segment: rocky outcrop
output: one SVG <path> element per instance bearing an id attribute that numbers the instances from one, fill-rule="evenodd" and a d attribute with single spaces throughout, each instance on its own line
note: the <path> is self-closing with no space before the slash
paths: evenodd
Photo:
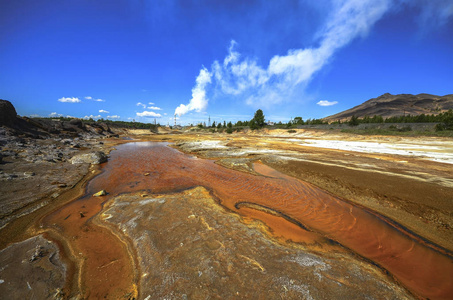
<path id="1" fill-rule="evenodd" d="M 16 121 L 17 118 L 17 114 L 15 109 L 13 105 L 9 101 L 5 100 L 0 100 L 0 126 L 6 125 L 7 126 L 13 126 Z"/>
<path id="2" fill-rule="evenodd" d="M 325 121 L 343 121 L 348 120 L 353 116 L 361 118 L 367 116 L 372 117 L 376 115 L 385 118 L 397 116 L 409 115 L 416 116 L 421 114 L 434 115 L 448 111 L 449 109 L 453 109 L 453 94 L 441 96 L 426 94 L 410 95 L 412 94 L 402 94 L 394 95 L 387 93 L 375 98 L 371 99 L 350 109 L 341 112 L 324 118 Z"/>
<path id="3" fill-rule="evenodd" d="M 70 120 L 43 118 L 31 118 L 18 116 L 13 104 L 9 101 L 5 100 L 0 100 L 0 127 L 4 126 L 5 133 L 11 136 L 19 136 L 35 138 L 47 138 L 50 136 L 57 135 L 62 138 L 75 138 L 79 137 L 84 139 L 114 137 L 119 137 L 110 129 L 109 125 L 103 122 L 88 121 L 76 118 Z"/>
<path id="4" fill-rule="evenodd" d="M 108 158 L 107 157 L 105 153 L 101 151 L 96 151 L 94 152 L 76 155 L 70 159 L 71 163 L 74 164 L 86 163 L 95 164 L 100 164 L 106 162 Z"/>

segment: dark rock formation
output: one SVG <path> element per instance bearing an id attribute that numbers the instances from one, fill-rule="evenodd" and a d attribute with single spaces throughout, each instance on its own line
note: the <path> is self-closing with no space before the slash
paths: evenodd
<path id="1" fill-rule="evenodd" d="M 102 137 L 118 137 L 110 128 L 106 123 L 90 122 L 75 118 L 68 121 L 58 119 L 21 117 L 17 115 L 16 111 L 12 103 L 6 100 L 0 100 L 0 126 L 5 126 L 5 131 L 0 135 L 17 136 L 21 136 L 35 138 L 47 138 L 53 135 L 57 135 L 60 137 L 69 138 L 73 139 L 79 137 L 86 139 Z"/>
<path id="2" fill-rule="evenodd" d="M 17 114 L 15 109 L 13 105 L 9 101 L 5 100 L 0 100 L 0 126 L 6 125 L 7 126 L 13 126 L 15 123 L 17 119 Z"/>

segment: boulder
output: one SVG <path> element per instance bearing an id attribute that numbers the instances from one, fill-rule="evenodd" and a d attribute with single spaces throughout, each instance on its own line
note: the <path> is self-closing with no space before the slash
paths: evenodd
<path id="1" fill-rule="evenodd" d="M 111 133 L 112 133 L 111 129 L 110 128 L 106 123 L 103 122 L 98 125 L 106 132 Z"/>
<path id="2" fill-rule="evenodd" d="M 13 126 L 17 119 L 17 114 L 15 109 L 13 105 L 9 101 L 5 100 L 0 100 L 0 126 L 6 125 L 7 126 Z"/>
<path id="3" fill-rule="evenodd" d="M 83 128 L 83 124 L 81 120 L 76 118 L 72 119 L 69 121 L 69 125 L 70 124 L 81 129 Z"/>
<path id="4" fill-rule="evenodd" d="M 96 151 L 90 153 L 80 154 L 73 156 L 70 160 L 72 164 L 86 163 L 95 164 L 99 164 L 103 163 L 107 161 L 107 157 L 105 153 L 100 151 Z"/>

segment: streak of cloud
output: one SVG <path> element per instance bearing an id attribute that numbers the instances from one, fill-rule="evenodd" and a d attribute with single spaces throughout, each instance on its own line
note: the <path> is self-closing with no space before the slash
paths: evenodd
<path id="1" fill-rule="evenodd" d="M 89 100 L 97 102 L 105 102 L 105 100 L 103 99 L 98 98 L 94 98 L 90 96 L 85 96 L 87 97 L 83 97 L 87 100 Z"/>
<path id="2" fill-rule="evenodd" d="M 318 34 L 320 38 L 319 46 L 302 49 L 290 49 L 284 56 L 276 55 L 270 59 L 267 69 L 259 66 L 257 62 L 248 58 L 240 59 L 240 55 L 234 50 L 236 42 L 231 43 L 228 56 L 224 60 L 222 65 L 217 62 L 212 63 L 216 80 L 218 81 L 223 93 L 234 95 L 245 94 L 247 105 L 268 108 L 281 102 L 288 98 L 296 86 L 308 84 L 315 74 L 329 62 L 337 50 L 348 44 L 355 38 L 366 35 L 370 29 L 384 14 L 389 8 L 390 0 L 348 0 L 346 1 L 333 1 L 333 8 L 326 23 Z"/>
<path id="3" fill-rule="evenodd" d="M 82 101 L 79 98 L 75 97 L 63 97 L 58 99 L 59 102 L 68 103 L 78 103 Z"/>
<path id="4" fill-rule="evenodd" d="M 208 105 L 208 92 L 212 90 L 212 95 L 226 95 L 239 97 L 245 100 L 245 103 L 253 107 L 269 108 L 290 99 L 295 88 L 307 86 L 315 74 L 331 61 L 337 51 L 359 37 L 365 37 L 375 24 L 388 12 L 403 6 L 415 6 L 420 9 L 419 19 L 439 25 L 444 25 L 450 21 L 453 15 L 453 1 L 447 0 L 331 0 L 325 23 L 316 34 L 317 40 L 314 46 L 305 48 L 288 50 L 286 55 L 276 55 L 271 58 L 266 66 L 261 66 L 256 58 L 243 57 L 236 49 L 238 44 L 232 39 L 227 56 L 220 62 L 214 60 L 210 70 L 202 68 L 192 91 L 192 98 L 187 106 L 182 104 L 176 108 L 175 114 L 182 115 L 194 110 L 198 112 L 203 111 Z"/>
<path id="5" fill-rule="evenodd" d="M 91 119 L 99 119 L 103 117 L 100 115 L 95 116 L 93 115 L 87 115 L 82 118 L 86 120 Z"/>
<path id="6" fill-rule="evenodd" d="M 453 17 L 453 1 L 449 0 L 399 0 L 405 5 L 416 7 L 421 7 L 417 22 L 422 34 L 425 34 L 429 31 L 437 29 L 437 28 L 445 25 L 450 22 Z"/>
<path id="7" fill-rule="evenodd" d="M 336 104 L 339 102 L 335 101 L 321 100 L 315 104 L 318 104 L 316 105 L 325 106 L 331 106 Z"/>
<path id="8" fill-rule="evenodd" d="M 152 111 L 144 111 L 140 113 L 138 111 L 136 114 L 137 116 L 142 117 L 147 117 L 160 118 L 161 116 L 161 114 L 156 113 Z"/>

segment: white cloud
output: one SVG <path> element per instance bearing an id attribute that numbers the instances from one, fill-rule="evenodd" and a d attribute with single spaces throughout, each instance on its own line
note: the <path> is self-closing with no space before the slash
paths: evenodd
<path id="1" fill-rule="evenodd" d="M 161 115 L 152 111 L 144 111 L 140 113 L 136 113 L 137 116 L 142 117 L 149 117 L 160 118 L 161 116 Z"/>
<path id="2" fill-rule="evenodd" d="M 49 114 L 49 117 L 62 117 L 63 115 L 64 114 L 55 113 L 57 112 L 53 112 Z"/>
<path id="3" fill-rule="evenodd" d="M 87 116 L 89 115 L 85 116 L 82 118 L 87 120 L 88 119 L 99 119 L 103 116 L 99 115 L 96 116 L 92 115 Z"/>
<path id="4" fill-rule="evenodd" d="M 146 108 L 146 104 L 139 102 L 135 105 L 139 106 L 143 106 L 141 107 Z"/>
<path id="5" fill-rule="evenodd" d="M 116 115 L 111 115 L 113 116 L 107 116 L 107 118 L 114 119 L 120 119 L 120 116 Z"/>
<path id="6" fill-rule="evenodd" d="M 315 74 L 327 64 L 338 49 L 346 45 L 358 36 L 365 36 L 369 30 L 382 16 L 388 10 L 390 0 L 350 0 L 342 1 L 338 0 L 333 2 L 334 6 L 327 22 L 320 32 L 320 42 L 318 47 L 311 47 L 303 49 L 290 49 L 284 56 L 276 55 L 271 58 L 267 67 L 263 68 L 254 60 L 247 58 L 241 59 L 240 54 L 235 51 L 236 42 L 232 41 L 228 55 L 221 64 L 217 62 L 213 62 L 213 70 L 217 81 L 224 94 L 245 96 L 247 105 L 269 107 L 279 103 L 288 98 L 295 87 L 301 85 L 307 85 Z"/>
<path id="7" fill-rule="evenodd" d="M 59 102 L 68 103 L 78 103 L 82 101 L 79 98 L 75 97 L 63 97 L 58 99 Z"/>
<path id="8" fill-rule="evenodd" d="M 149 106 L 148 108 L 147 106 L 147 109 L 154 110 L 163 110 L 161 108 L 153 106 Z"/>
<path id="9" fill-rule="evenodd" d="M 325 106 L 331 106 L 336 104 L 339 102 L 335 101 L 321 100 L 315 104 L 318 104 L 316 105 Z"/>
<path id="10" fill-rule="evenodd" d="M 222 62 L 214 61 L 209 71 L 205 68 L 201 69 L 192 92 L 192 99 L 188 105 L 181 104 L 174 113 L 181 115 L 193 110 L 201 111 L 208 106 L 208 88 L 212 88 L 212 95 L 230 95 L 242 98 L 248 105 L 268 108 L 291 98 L 294 89 L 299 86 L 304 87 L 309 84 L 314 75 L 322 69 L 332 58 L 337 51 L 348 44 L 354 39 L 366 36 L 372 27 L 391 7 L 394 1 L 409 1 L 407 0 L 332 0 L 330 10 L 327 15 L 326 22 L 320 29 L 317 35 L 316 46 L 298 49 L 289 49 L 285 55 L 274 55 L 265 66 L 260 65 L 257 60 L 253 58 L 243 57 L 236 51 L 237 43 L 233 40 L 230 45 L 228 53 Z M 205 78 L 204 82 L 201 78 Z"/>
<path id="11" fill-rule="evenodd" d="M 105 100 L 103 99 L 97 98 L 97 99 L 90 96 L 87 96 L 83 98 L 85 98 L 85 99 L 94 101 L 99 102 L 105 102 Z"/>
<path id="12" fill-rule="evenodd" d="M 418 18 L 416 22 L 423 34 L 436 29 L 447 24 L 453 16 L 453 1 L 449 0 L 399 0 L 404 4 L 421 8 Z"/>
<path id="13" fill-rule="evenodd" d="M 98 111 L 100 112 L 98 113 L 108 113 L 110 112 L 102 109 Z"/>
<path id="14" fill-rule="evenodd" d="M 266 65 L 260 65 L 256 59 L 241 56 L 236 50 L 237 44 L 234 40 L 231 42 L 227 56 L 220 62 L 216 60 L 212 64 L 210 70 L 203 67 L 197 77 L 195 85 L 192 90 L 192 98 L 188 104 L 181 104 L 175 109 L 175 114 L 182 115 L 190 111 L 202 112 L 207 106 L 209 99 L 208 95 L 219 96 L 226 95 L 235 96 L 240 99 L 245 99 L 245 103 L 251 106 L 269 108 L 284 101 L 294 100 L 294 92 L 296 87 L 306 87 L 310 82 L 315 74 L 331 61 L 337 51 L 359 37 L 365 37 L 372 28 L 386 13 L 402 6 L 415 7 L 420 10 L 419 20 L 422 25 L 429 22 L 435 26 L 425 26 L 433 28 L 447 24 L 453 17 L 453 2 L 449 0 L 333 0 L 326 2 L 329 6 L 326 15 L 326 21 L 317 33 L 314 45 L 309 47 L 297 49 L 289 49 L 285 55 L 274 55 Z M 331 102 L 318 102 L 319 105 L 326 104 Z"/>
<path id="15" fill-rule="evenodd" d="M 205 68 L 202 68 L 199 73 L 196 79 L 196 84 L 192 91 L 192 98 L 188 105 L 181 104 L 175 109 L 175 114 L 180 116 L 185 114 L 190 111 L 194 110 L 198 112 L 203 111 L 207 107 L 208 101 L 206 94 L 206 87 L 211 81 L 212 74 Z"/>
<path id="16" fill-rule="evenodd" d="M 150 105 L 154 105 L 156 103 L 151 102 L 147 103 Z"/>

